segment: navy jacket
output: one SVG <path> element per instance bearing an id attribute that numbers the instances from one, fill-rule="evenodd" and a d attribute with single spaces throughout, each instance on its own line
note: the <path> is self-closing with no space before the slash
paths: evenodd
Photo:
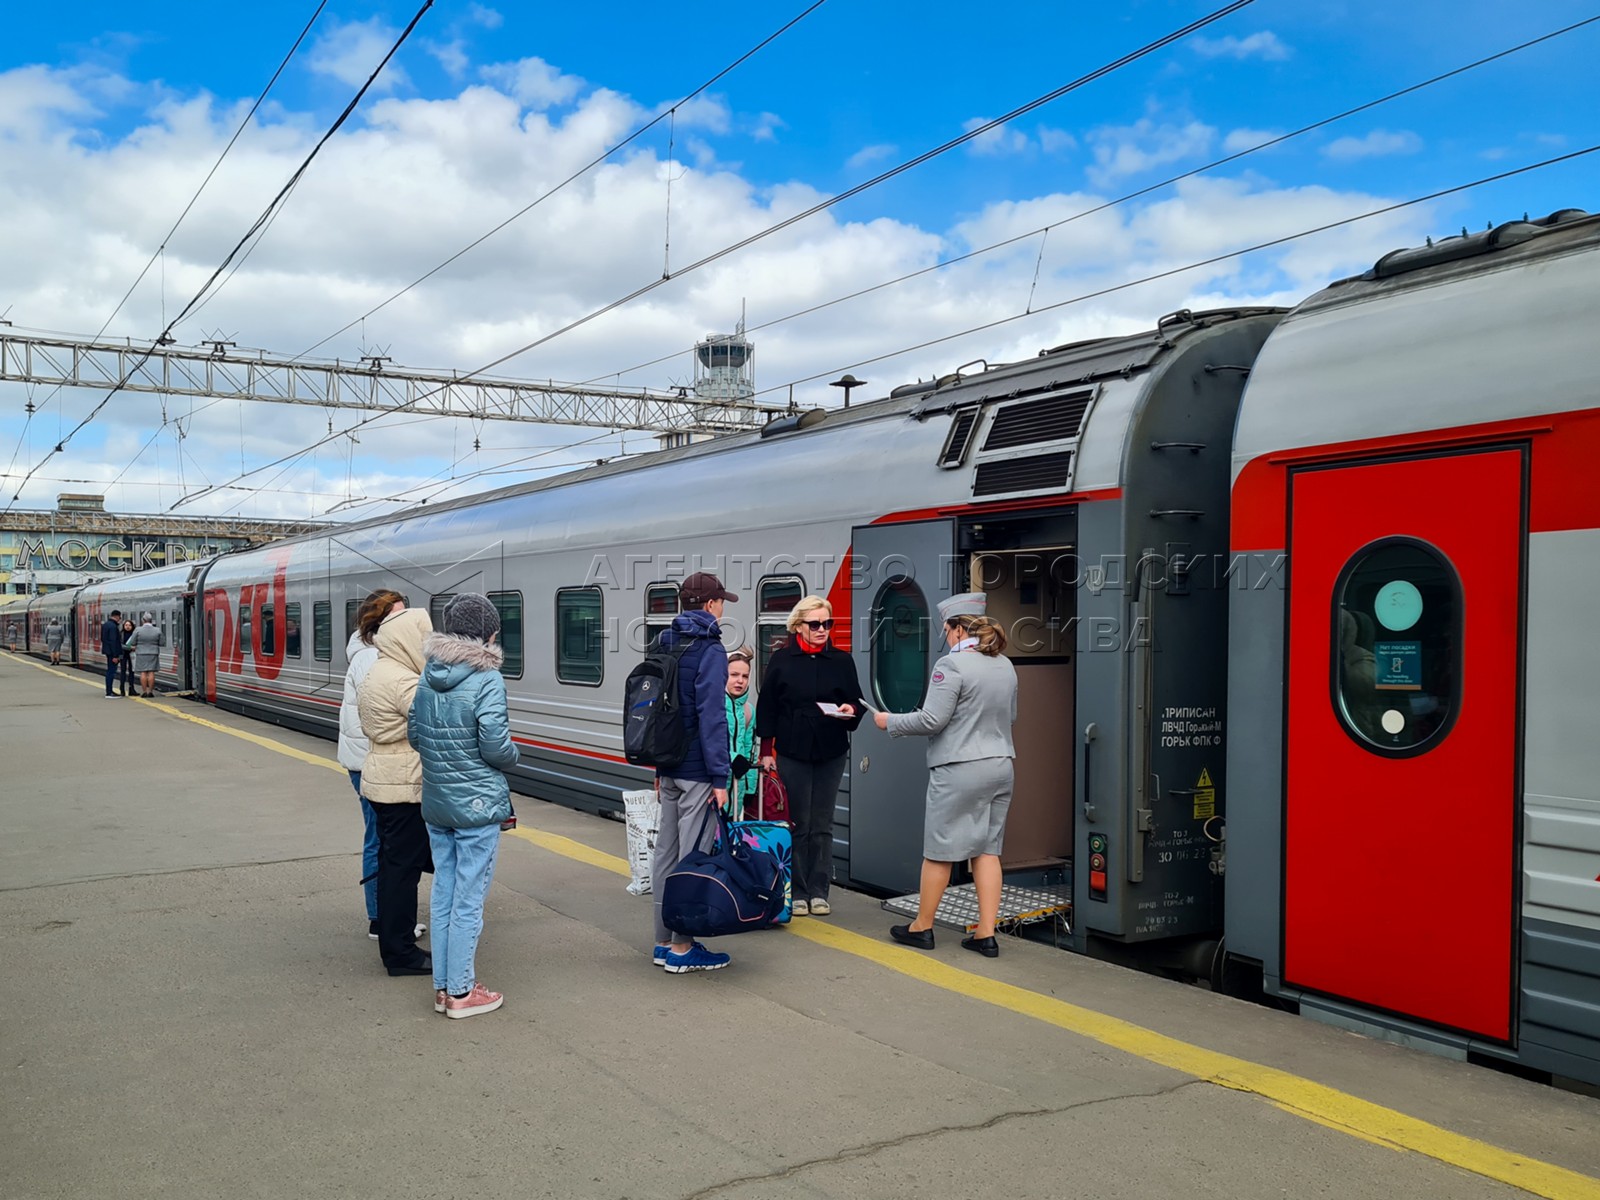
<path id="1" fill-rule="evenodd" d="M 118 621 L 108 617 L 101 628 L 101 653 L 108 658 L 120 660 L 123 654 L 123 639 Z"/>
<path id="2" fill-rule="evenodd" d="M 726 705 L 727 658 L 716 619 L 706 610 L 694 610 L 679 614 L 660 638 L 661 647 L 669 649 L 685 639 L 690 642 L 678 665 L 678 693 L 685 723 L 690 735 L 690 746 L 684 761 L 676 767 L 659 772 L 676 779 L 711 783 L 716 787 L 726 787 L 731 773 Z"/>
<path id="3" fill-rule="evenodd" d="M 419 753 L 422 767 L 421 816 L 430 825 L 450 829 L 475 828 L 500 823 L 512 814 L 508 782 L 503 772 L 516 765 L 520 755 L 509 734 L 507 692 L 498 669 L 503 660 L 502 648 L 464 637 L 435 632 L 424 641 L 425 664 L 408 718 L 408 740 Z"/>

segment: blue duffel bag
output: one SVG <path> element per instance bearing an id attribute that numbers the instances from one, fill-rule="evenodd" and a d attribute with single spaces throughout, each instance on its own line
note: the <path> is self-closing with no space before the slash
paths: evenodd
<path id="1" fill-rule="evenodd" d="M 767 927 L 783 912 L 786 901 L 784 871 L 776 857 L 731 834 L 726 817 L 715 805 L 708 805 L 706 817 L 693 844 L 703 844 L 709 821 L 717 819 L 721 836 L 713 851 L 691 851 L 667 875 L 662 884 L 662 921 L 670 931 L 693 938 L 724 936 Z"/>

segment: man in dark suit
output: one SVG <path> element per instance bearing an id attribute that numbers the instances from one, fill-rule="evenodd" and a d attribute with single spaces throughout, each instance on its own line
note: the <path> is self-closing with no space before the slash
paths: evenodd
<path id="1" fill-rule="evenodd" d="M 121 629 L 121 610 L 113 610 L 101 627 L 101 652 L 106 657 L 105 676 L 106 697 L 111 697 L 115 695 L 114 687 L 122 653 L 123 639 Z"/>

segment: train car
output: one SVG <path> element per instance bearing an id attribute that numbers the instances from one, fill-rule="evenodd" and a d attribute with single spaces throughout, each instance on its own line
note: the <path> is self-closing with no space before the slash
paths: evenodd
<path id="1" fill-rule="evenodd" d="M 1280 317 L 1277 309 L 1175 314 L 1144 334 L 1059 347 L 1023 362 L 963 372 L 840 412 L 792 415 L 756 433 L 663 452 L 221 558 L 200 584 L 204 697 L 233 710 L 332 735 L 357 601 L 375 586 L 392 586 L 436 616 L 456 591 L 485 591 L 501 610 L 513 733 L 523 750 L 518 789 L 592 811 L 620 811 L 620 793 L 647 780 L 621 756 L 621 685 L 651 636 L 677 613 L 677 581 L 695 569 L 715 570 L 739 596 L 723 618 L 727 642 L 757 647 L 757 682 L 791 608 L 807 592 L 828 596 L 869 695 L 891 711 L 916 708 L 942 643 L 933 605 L 970 585 L 989 592 L 991 612 L 1010 625 L 1021 694 L 1015 794 L 1004 862 L 1009 870 L 1073 880 L 1076 942 L 1216 945 L 1222 894 L 1202 835 L 1221 772 L 1226 673 L 1227 530 L 1228 446 L 1246 369 Z M 925 774 L 923 746 L 865 729 L 858 733 L 836 816 L 836 879 L 881 893 L 916 889 Z M 312 639 L 290 638 L 310 618 Z"/>
<path id="2" fill-rule="evenodd" d="M 1600 385 L 1591 345 L 1600 321 L 1600 217 L 1572 211 L 1387 255 L 1367 274 L 1335 284 L 1298 306 L 1267 342 L 1246 389 L 1233 450 L 1233 550 L 1283 563 L 1271 586 L 1234 592 L 1230 634 L 1226 948 L 1260 965 L 1268 994 L 1298 1003 L 1300 1012 L 1376 1034 L 1600 1083 L 1600 744 L 1600 644 L 1589 627 L 1593 587 L 1600 579 Z"/>
<path id="3" fill-rule="evenodd" d="M 26 650 L 27 641 L 26 624 L 29 596 L 20 595 L 0 598 L 0 647 L 13 652 L 22 652 Z"/>
<path id="4" fill-rule="evenodd" d="M 82 661 L 81 652 L 82 631 L 76 620 L 75 600 L 79 589 L 70 588 L 31 597 L 26 610 L 25 650 L 28 654 L 42 658 L 48 658 L 45 633 L 51 621 L 59 619 L 68 634 L 62 647 L 62 663 L 75 665 Z M 98 629 L 94 635 L 94 649 L 98 649 Z"/>
<path id="5" fill-rule="evenodd" d="M 116 576 L 78 589 L 72 601 L 80 636 L 80 665 L 104 670 L 105 659 L 100 650 L 100 629 L 109 612 L 117 609 L 137 626 L 145 613 L 151 615 L 165 639 L 154 682 L 157 692 L 188 692 L 195 687 L 194 665 L 198 656 L 191 651 L 195 587 L 209 562 L 186 562 L 136 573 Z"/>

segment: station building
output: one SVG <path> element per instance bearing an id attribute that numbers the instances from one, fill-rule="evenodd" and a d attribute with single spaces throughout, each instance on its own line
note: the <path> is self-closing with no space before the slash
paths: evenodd
<path id="1" fill-rule="evenodd" d="M 320 523 L 241 517 L 201 517 L 107 512 L 102 495 L 60 494 L 55 510 L 14 509 L 0 518 L 0 595 L 43 593 L 78 586 L 107 576 L 198 559 L 324 528 Z"/>

